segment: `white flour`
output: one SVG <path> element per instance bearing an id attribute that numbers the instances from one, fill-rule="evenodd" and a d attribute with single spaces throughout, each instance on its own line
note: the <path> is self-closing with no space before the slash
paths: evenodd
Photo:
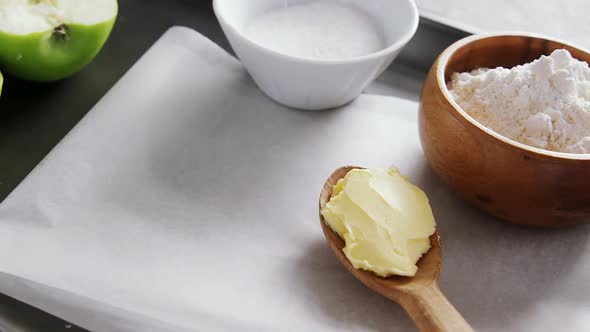
<path id="1" fill-rule="evenodd" d="M 262 45 L 281 53 L 305 58 L 328 59 L 339 59 L 366 55 L 383 49 L 385 45 L 383 30 L 377 23 L 376 19 L 356 5 L 339 1 L 320 0 L 287 6 L 269 11 L 257 17 L 247 24 L 245 31 L 248 38 Z"/>
<path id="2" fill-rule="evenodd" d="M 590 69 L 587 63 L 576 60 L 565 50 L 556 50 L 549 56 L 544 56 L 530 63 L 509 69 L 500 67 L 493 69 L 482 68 L 469 73 L 453 73 L 449 87 L 451 94 L 462 109 L 482 124 L 506 137 L 531 146 L 554 151 L 573 153 L 590 153 Z"/>

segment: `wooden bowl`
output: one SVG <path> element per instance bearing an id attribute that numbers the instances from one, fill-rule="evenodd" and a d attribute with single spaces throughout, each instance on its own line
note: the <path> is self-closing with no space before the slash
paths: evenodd
<path id="1" fill-rule="evenodd" d="M 424 153 L 431 166 L 449 187 L 470 203 L 496 217 L 519 224 L 543 227 L 557 227 L 590 221 L 590 154 L 570 154 L 553 152 L 528 146 L 504 137 L 483 126 L 464 112 L 453 99 L 446 86 L 452 73 L 469 71 L 482 67 L 494 68 L 498 66 L 509 67 L 530 62 L 559 48 L 567 49 L 574 58 L 590 63 L 590 54 L 586 51 L 568 44 L 536 35 L 516 34 L 476 35 L 465 38 L 452 45 L 441 54 L 430 70 L 422 92 L 419 116 L 419 133 Z"/>

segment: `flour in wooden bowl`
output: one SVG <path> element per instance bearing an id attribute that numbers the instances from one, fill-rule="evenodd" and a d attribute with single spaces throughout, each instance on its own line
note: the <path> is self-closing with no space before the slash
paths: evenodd
<path id="1" fill-rule="evenodd" d="M 516 141 L 535 147 L 553 151 L 571 153 L 590 153 L 590 69 L 587 63 L 574 59 L 567 50 L 559 49 L 532 62 L 509 69 L 500 67 L 494 69 L 482 68 L 469 72 L 453 74 L 449 83 L 449 89 L 454 99 L 463 110 L 480 123 L 500 134 Z"/>

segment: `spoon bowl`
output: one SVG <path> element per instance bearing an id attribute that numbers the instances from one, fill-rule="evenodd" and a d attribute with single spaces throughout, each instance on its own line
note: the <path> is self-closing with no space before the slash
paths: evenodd
<path id="1" fill-rule="evenodd" d="M 327 242 L 339 261 L 344 265 L 346 269 L 365 285 L 374 291 L 388 298 L 401 304 L 415 322 L 418 328 L 422 331 L 472 331 L 468 324 L 442 293 L 438 285 L 442 259 L 440 238 L 437 230 L 430 238 L 431 248 L 417 263 L 418 269 L 417 274 L 411 277 L 395 276 L 384 278 L 369 271 L 357 269 L 352 265 L 343 252 L 345 244 L 338 234 L 327 225 L 321 213 L 332 196 L 333 190 L 337 182 L 347 174 L 350 170 L 362 167 L 346 166 L 338 169 L 328 178 L 323 187 L 319 202 L 321 226 Z"/>

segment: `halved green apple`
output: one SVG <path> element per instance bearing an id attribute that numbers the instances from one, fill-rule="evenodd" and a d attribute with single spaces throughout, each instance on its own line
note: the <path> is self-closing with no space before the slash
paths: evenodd
<path id="1" fill-rule="evenodd" d="M 117 0 L 0 0 L 0 67 L 6 72 L 22 79 L 37 81 L 55 81 L 69 76 L 79 71 L 89 63 L 101 49 L 110 34 L 118 12 Z"/>

